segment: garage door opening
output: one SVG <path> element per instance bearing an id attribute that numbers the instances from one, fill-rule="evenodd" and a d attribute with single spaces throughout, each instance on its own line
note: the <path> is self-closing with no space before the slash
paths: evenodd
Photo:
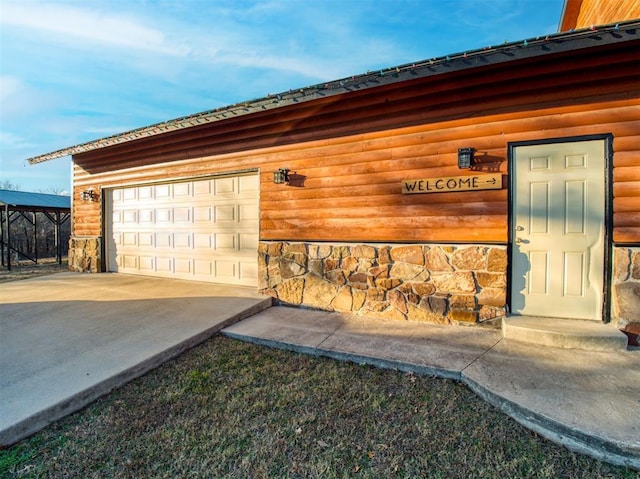
<path id="1" fill-rule="evenodd" d="M 239 285 L 257 286 L 257 253 L 259 234 L 259 174 L 254 173 L 240 175 L 149 185 L 135 186 L 106 190 L 106 251 L 108 271 Z"/>

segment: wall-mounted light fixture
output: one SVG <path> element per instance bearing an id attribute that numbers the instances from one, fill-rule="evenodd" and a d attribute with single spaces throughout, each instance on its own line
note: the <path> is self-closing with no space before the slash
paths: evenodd
<path id="1" fill-rule="evenodd" d="M 91 188 L 87 190 L 86 190 L 81 193 L 81 197 L 83 201 L 97 201 L 99 197 L 97 193 L 92 189 Z"/>
<path id="2" fill-rule="evenodd" d="M 475 149 L 472 147 L 467 148 L 458 148 L 458 169 L 469 169 L 474 163 L 474 153 Z"/>
<path id="3" fill-rule="evenodd" d="M 274 176 L 274 183 L 279 184 L 284 184 L 289 182 L 289 172 L 290 170 L 286 168 L 279 168 L 279 169 L 273 172 Z"/>

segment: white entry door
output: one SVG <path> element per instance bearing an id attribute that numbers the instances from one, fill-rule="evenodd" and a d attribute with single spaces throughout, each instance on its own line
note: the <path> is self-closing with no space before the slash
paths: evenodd
<path id="1" fill-rule="evenodd" d="M 605 246 L 605 142 L 601 140 L 515 147 L 512 161 L 516 162 L 513 168 L 513 237 L 511 308 L 513 314 L 583 319 L 602 320 Z"/>
<path id="2" fill-rule="evenodd" d="M 259 231 L 259 174 L 240 175 L 163 184 L 136 186 L 115 189 L 108 193 L 106 247 L 108 271 L 252 286 L 257 286 L 257 254 Z"/>

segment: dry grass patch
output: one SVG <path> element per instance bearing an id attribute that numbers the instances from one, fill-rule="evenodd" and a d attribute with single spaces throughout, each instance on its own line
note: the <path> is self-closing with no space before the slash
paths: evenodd
<path id="1" fill-rule="evenodd" d="M 40 259 L 38 265 L 30 261 L 22 261 L 12 265 L 12 269 L 8 270 L 5 266 L 0 266 L 0 283 L 28 279 L 63 272 L 68 272 L 68 266 L 66 257 L 60 266 L 54 258 Z"/>
<path id="2" fill-rule="evenodd" d="M 0 453 L 0 477 L 101 478 L 351 478 L 636 478 L 636 473 L 569 452 L 539 437 L 485 403 L 464 386 L 453 381 L 423 377 L 259 347 L 218 336 L 25 441 Z"/>

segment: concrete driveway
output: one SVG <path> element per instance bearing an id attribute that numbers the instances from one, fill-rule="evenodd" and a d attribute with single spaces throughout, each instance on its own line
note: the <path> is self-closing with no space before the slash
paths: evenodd
<path id="1" fill-rule="evenodd" d="M 217 333 L 222 328 L 271 306 L 271 299 L 257 294 L 254 289 L 186 281 L 117 274 L 94 274 L 62 273 L 29 280 L 0 284 L 0 446 L 9 445 L 41 429 L 52 422 L 83 407 L 100 396 L 139 376 Z"/>

